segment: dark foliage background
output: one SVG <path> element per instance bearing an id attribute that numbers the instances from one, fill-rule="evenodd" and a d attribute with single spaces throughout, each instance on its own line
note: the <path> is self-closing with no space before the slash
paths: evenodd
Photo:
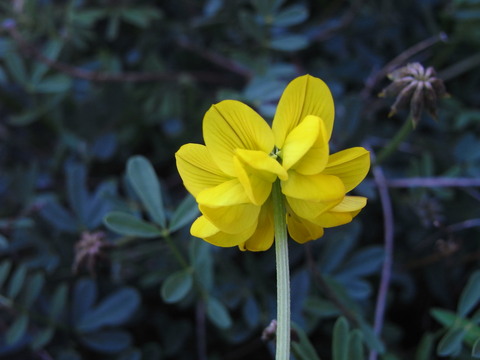
<path id="1" fill-rule="evenodd" d="M 378 155 L 408 120 L 408 108 L 388 118 L 393 99 L 377 98 L 391 71 L 413 61 L 434 67 L 451 97 L 439 101 L 438 122 L 425 114 L 413 132 L 403 139 L 396 151 L 375 168 L 356 193 L 370 197 L 368 206 L 351 225 L 327 230 L 324 238 L 302 247 L 291 242 L 292 312 L 297 328 L 295 359 L 314 359 L 313 347 L 322 359 L 344 359 L 338 350 L 350 346 L 350 359 L 408 359 L 427 360 L 443 356 L 456 359 L 479 357 L 480 315 L 474 311 L 480 298 L 479 254 L 480 100 L 480 2 L 476 0 L 358 0 L 310 1 L 266 0 L 166 0 L 162 1 L 104 0 L 14 0 L 1 2 L 0 67 L 0 359 L 146 359 L 273 359 L 273 345 L 260 340 L 262 331 L 275 316 L 275 267 L 273 250 L 263 253 L 242 253 L 236 249 L 217 249 L 189 236 L 189 225 L 197 214 L 194 200 L 188 196 L 175 169 L 174 152 L 185 142 L 202 142 L 201 118 L 211 104 L 226 98 L 240 99 L 257 109 L 266 119 L 271 119 L 280 94 L 291 79 L 306 72 L 323 79 L 333 91 L 336 107 L 336 122 L 331 146 L 334 151 L 362 144 Z M 390 270 L 392 274 L 389 289 L 378 287 Z M 384 239 L 384 228 L 394 233 L 394 243 Z M 386 303 L 385 322 L 380 322 L 381 304 Z"/>

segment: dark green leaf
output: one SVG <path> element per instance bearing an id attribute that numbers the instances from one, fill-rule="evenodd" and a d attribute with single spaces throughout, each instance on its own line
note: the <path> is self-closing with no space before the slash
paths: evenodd
<path id="1" fill-rule="evenodd" d="M 382 247 L 376 246 L 372 246 L 363 249 L 355 253 L 342 267 L 340 271 L 336 273 L 336 278 L 346 278 L 366 276 L 373 274 L 379 270 L 384 260 L 384 251 Z"/>
<path id="2" fill-rule="evenodd" d="M 127 165 L 127 172 L 128 178 L 140 200 L 145 207 L 151 219 L 163 228 L 167 227 L 166 226 L 165 211 L 163 205 L 160 183 L 150 162 L 145 158 L 141 156 L 134 156 L 129 159 Z"/>
<path id="3" fill-rule="evenodd" d="M 138 351 L 140 350 L 133 349 L 122 353 L 118 359 L 116 360 L 141 360 L 142 358 L 142 352 Z"/>
<path id="4" fill-rule="evenodd" d="M 224 305 L 216 299 L 210 296 L 207 301 L 207 315 L 210 321 L 214 324 L 221 329 L 226 329 L 232 326 L 232 321 L 228 311 Z"/>
<path id="5" fill-rule="evenodd" d="M 207 290 L 213 288 L 214 277 L 213 264 L 213 260 L 211 252 L 212 246 L 204 241 L 198 238 L 192 237 L 190 241 L 189 253 L 190 261 L 193 265 L 196 278 L 203 287 Z"/>
<path id="6" fill-rule="evenodd" d="M 480 271 L 475 271 L 470 277 L 467 283 L 460 296 L 458 305 L 457 310 L 458 315 L 464 317 L 477 305 L 480 300 Z"/>
<path id="7" fill-rule="evenodd" d="M 27 270 L 25 266 L 24 265 L 20 265 L 13 273 L 10 279 L 7 291 L 7 297 L 11 299 L 15 299 L 19 293 L 22 288 L 24 284 L 27 272 Z"/>
<path id="8" fill-rule="evenodd" d="M 87 311 L 78 321 L 76 325 L 76 329 L 81 332 L 89 332 L 97 330 L 104 326 L 108 326 L 121 325 L 129 319 L 137 309 L 140 304 L 140 296 L 137 290 L 130 288 L 122 288 L 101 301 L 97 306 Z"/>
<path id="9" fill-rule="evenodd" d="M 296 25 L 301 23 L 307 19 L 309 14 L 307 8 L 302 4 L 296 4 L 285 8 L 278 12 L 278 14 L 274 16 L 273 25 L 282 27 L 286 27 Z"/>
<path id="10" fill-rule="evenodd" d="M 12 265 L 11 261 L 7 260 L 5 260 L 1 263 L 0 264 L 0 289 L 2 289 L 3 285 L 8 277 L 9 274 L 12 267 Z"/>
<path id="11" fill-rule="evenodd" d="M 363 319 L 359 319 L 359 325 L 361 332 L 362 330 L 363 337 L 366 343 L 369 347 L 369 348 L 374 350 L 378 352 L 379 354 L 383 354 L 385 351 L 385 346 L 374 332 L 370 324 L 366 323 Z"/>
<path id="12" fill-rule="evenodd" d="M 199 214 L 198 206 L 196 202 L 194 197 L 190 195 L 187 195 L 177 208 L 173 214 L 169 226 L 169 231 L 173 232 L 192 222 Z"/>
<path id="13" fill-rule="evenodd" d="M 270 48 L 276 50 L 290 52 L 297 51 L 301 50 L 305 48 L 309 45 L 308 40 L 305 36 L 299 35 L 282 35 L 270 41 Z"/>
<path id="14" fill-rule="evenodd" d="M 55 201 L 51 200 L 53 201 L 49 201 L 42 206 L 40 210 L 40 215 L 47 221 L 57 229 L 67 232 L 77 233 L 78 227 L 75 220 L 70 213 Z"/>
<path id="15" fill-rule="evenodd" d="M 121 212 L 110 212 L 105 216 L 104 220 L 104 224 L 111 230 L 122 235 L 139 237 L 146 238 L 153 238 L 161 236 L 162 232 L 155 226 L 140 219 L 130 214 Z"/>
<path id="16" fill-rule="evenodd" d="M 29 277 L 27 284 L 24 291 L 24 296 L 23 303 L 26 308 L 30 308 L 35 301 L 38 297 L 45 283 L 45 277 L 43 273 L 38 272 Z"/>
<path id="17" fill-rule="evenodd" d="M 332 360 L 348 360 L 348 345 L 349 325 L 346 319 L 342 316 L 336 321 L 333 330 L 332 356 Z"/>
<path id="18" fill-rule="evenodd" d="M 85 278 L 77 281 L 74 288 L 73 296 L 72 315 L 74 323 L 78 323 L 80 319 L 84 316 L 90 308 L 92 308 L 97 298 L 97 287 L 95 282 L 90 279 Z"/>
<path id="19" fill-rule="evenodd" d="M 310 297 L 305 301 L 304 308 L 305 312 L 306 312 L 320 318 L 325 318 L 338 317 L 340 313 L 339 309 L 330 301 L 322 299 L 315 297 Z"/>
<path id="20" fill-rule="evenodd" d="M 85 165 L 76 163 L 72 163 L 67 166 L 66 171 L 67 192 L 69 200 L 69 204 L 72 209 L 76 215 L 81 221 L 84 225 L 87 215 L 87 205 L 89 201 L 89 195 L 86 188 L 86 174 L 87 174 Z"/>
<path id="21" fill-rule="evenodd" d="M 68 288 L 65 283 L 60 283 L 62 284 L 58 285 L 52 297 L 50 307 L 50 319 L 55 320 L 59 318 L 63 311 L 64 311 L 67 299 L 67 292 Z"/>
<path id="22" fill-rule="evenodd" d="M 54 40 L 49 41 L 45 47 L 43 51 L 43 55 L 52 60 L 55 61 L 58 57 L 62 48 L 63 44 L 62 42 L 56 39 L 52 39 Z M 43 77 L 47 72 L 49 68 L 45 63 L 41 62 L 34 62 L 34 68 L 32 74 L 32 83 L 36 83 L 40 82 Z"/>
<path id="23" fill-rule="evenodd" d="M 91 349 L 101 352 L 106 353 L 117 353 L 126 349 L 131 345 L 132 340 L 130 335 L 126 332 L 118 330 L 105 330 L 81 335 L 80 339 L 85 345 Z"/>
<path id="24" fill-rule="evenodd" d="M 347 254 L 352 248 L 356 242 L 356 238 L 352 236 L 349 236 L 344 238 L 336 237 L 327 240 L 319 262 L 320 269 L 323 274 L 327 274 L 333 272 L 341 263 L 344 259 Z"/>
<path id="25" fill-rule="evenodd" d="M 443 336 L 438 345 L 437 350 L 437 354 L 441 356 L 448 356 L 456 353 L 460 351 L 465 334 L 465 329 L 461 328 L 452 328 Z"/>
<path id="26" fill-rule="evenodd" d="M 98 227 L 102 222 L 106 214 L 112 209 L 113 205 L 113 200 L 116 190 L 117 186 L 115 182 L 111 181 L 107 181 L 100 184 L 91 198 L 87 206 L 87 216 L 85 220 L 88 229 L 94 229 Z"/>
<path id="27" fill-rule="evenodd" d="M 6 66 L 9 72 L 12 76 L 14 81 L 21 85 L 25 87 L 28 86 L 28 77 L 23 59 L 19 57 L 17 53 L 13 51 L 8 51 L 4 58 Z"/>
<path id="28" fill-rule="evenodd" d="M 252 328 L 253 328 L 257 325 L 258 325 L 261 319 L 261 312 L 259 306 L 257 302 L 253 296 L 249 296 L 245 302 L 244 305 L 242 309 L 243 317 L 246 323 Z"/>
<path id="29" fill-rule="evenodd" d="M 39 93 L 48 94 L 62 93 L 68 91 L 72 85 L 72 81 L 70 77 L 63 75 L 52 75 L 47 77 L 46 77 L 39 83 L 34 86 L 34 91 Z"/>
<path id="30" fill-rule="evenodd" d="M 26 314 L 22 314 L 16 319 L 7 331 L 5 335 L 5 341 L 8 345 L 12 345 L 16 343 L 22 339 L 25 334 L 27 330 L 29 319 Z"/>
<path id="31" fill-rule="evenodd" d="M 292 351 L 295 356 L 296 360 L 320 360 L 313 346 L 308 338 L 307 334 L 296 324 L 292 322 L 292 327 L 298 337 L 298 341 L 292 340 L 291 347 L 292 347 Z"/>
<path id="32" fill-rule="evenodd" d="M 480 358 L 480 338 L 478 339 L 477 339 L 473 345 L 472 350 L 472 357 L 476 358 Z"/>
<path id="33" fill-rule="evenodd" d="M 364 360 L 364 352 L 362 342 L 363 337 L 361 331 L 357 329 L 354 329 L 349 336 L 348 343 L 348 360 Z"/>
<path id="34" fill-rule="evenodd" d="M 55 333 L 55 329 L 52 327 L 48 327 L 38 331 L 35 335 L 32 341 L 31 346 L 33 350 L 37 350 L 42 348 L 48 344 L 53 337 Z"/>
<path id="35" fill-rule="evenodd" d="M 430 360 L 431 358 L 434 347 L 435 336 L 431 333 L 425 333 L 422 337 L 415 354 L 415 360 Z"/>
<path id="36" fill-rule="evenodd" d="M 180 301 L 188 294 L 192 287 L 193 283 L 193 278 L 190 269 L 186 269 L 174 273 L 168 276 L 162 285 L 161 290 L 161 295 L 163 300 L 168 303 L 174 303 Z"/>
<path id="37" fill-rule="evenodd" d="M 127 8 L 122 11 L 121 14 L 123 20 L 133 25 L 141 28 L 145 28 L 149 25 L 152 20 L 159 19 L 161 18 L 161 13 L 152 7 L 147 7 L 143 8 Z"/>
<path id="38" fill-rule="evenodd" d="M 3 250 L 7 249 L 9 245 L 9 243 L 6 237 L 0 234 L 0 251 Z"/>

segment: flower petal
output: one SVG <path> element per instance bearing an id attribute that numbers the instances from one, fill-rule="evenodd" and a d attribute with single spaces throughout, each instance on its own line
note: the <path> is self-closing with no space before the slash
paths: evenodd
<path id="1" fill-rule="evenodd" d="M 367 202 L 367 198 L 366 197 L 358 196 L 345 196 L 341 203 L 331 209 L 331 211 L 336 212 L 352 212 L 357 211 L 362 209 L 366 206 Z"/>
<path id="2" fill-rule="evenodd" d="M 243 187 L 243 191 L 252 203 L 260 207 L 267 199 L 271 192 L 272 187 L 272 183 L 254 174 L 248 173 L 248 166 L 240 161 L 237 157 L 234 157 L 234 162 L 235 168 L 237 175 L 239 181 Z"/>
<path id="3" fill-rule="evenodd" d="M 249 166 L 258 176 L 262 177 L 266 180 L 273 183 L 278 176 L 282 180 L 287 180 L 288 176 L 287 172 L 278 161 L 265 152 L 259 151 L 239 149 L 234 153 L 241 161 Z"/>
<path id="4" fill-rule="evenodd" d="M 337 212 L 327 211 L 317 217 L 314 221 L 316 225 L 326 228 L 334 227 L 346 224 L 351 222 L 353 218 L 352 214 L 347 212 Z"/>
<path id="5" fill-rule="evenodd" d="M 256 206 L 252 204 L 243 204 L 221 207 L 212 208 L 199 204 L 199 208 L 201 212 L 211 223 L 222 231 L 231 234 L 236 234 L 241 233 L 252 226 L 256 226 L 260 210 L 260 206 Z"/>
<path id="6" fill-rule="evenodd" d="M 244 243 L 239 245 L 240 250 L 245 251 L 245 250 L 252 251 L 264 251 L 269 249 L 272 245 L 274 241 L 273 209 L 272 202 L 268 201 L 262 208 L 260 212 L 259 217 L 258 224 L 256 229 L 252 236 Z"/>
<path id="7" fill-rule="evenodd" d="M 323 172 L 325 174 L 335 175 L 341 179 L 344 183 L 346 192 L 348 192 L 354 188 L 364 179 L 368 172 L 370 167 L 370 156 L 368 151 L 361 147 L 353 147 L 330 155 L 328 163 Z"/>
<path id="8" fill-rule="evenodd" d="M 295 79 L 289 83 L 282 95 L 277 108 L 273 122 L 272 128 L 275 136 L 275 143 L 278 148 L 282 148 L 289 133 L 308 115 L 318 116 L 324 121 L 328 140 L 332 132 L 334 117 L 334 105 L 331 93 L 327 85 L 320 79 L 308 75 L 304 75 Z"/>
<path id="9" fill-rule="evenodd" d="M 245 231 L 237 234 L 228 234 L 221 231 L 211 223 L 203 216 L 201 216 L 191 225 L 191 234 L 194 236 L 202 239 L 213 245 L 221 247 L 230 247 L 237 246 L 241 244 L 247 240 L 255 229 L 255 227 L 251 227 Z"/>
<path id="10" fill-rule="evenodd" d="M 324 232 L 323 228 L 304 219 L 299 218 L 291 214 L 288 214 L 287 221 L 288 231 L 292 239 L 298 243 L 302 244 L 308 241 L 317 239 L 323 236 Z"/>
<path id="11" fill-rule="evenodd" d="M 314 220 L 315 224 L 319 225 L 326 228 L 338 226 L 349 223 L 360 211 L 365 206 L 367 202 L 367 198 L 358 196 L 345 196 L 342 202 L 328 211 L 320 215 Z"/>
<path id="12" fill-rule="evenodd" d="M 222 171 L 229 175 L 234 176 L 234 170 L 232 158 L 236 149 L 260 150 L 268 154 L 274 149 L 274 140 L 272 131 L 264 119 L 248 106 L 238 101 L 232 100 L 225 100 L 211 107 L 206 113 L 203 122 L 203 131 L 205 143 L 211 154 L 214 161 Z"/>
<path id="13" fill-rule="evenodd" d="M 307 152 L 314 144 L 317 139 L 319 134 L 320 120 L 318 117 L 312 116 L 307 116 L 304 120 L 287 135 L 285 142 L 281 150 L 282 164 L 285 169 L 288 170 L 294 166 Z"/>
<path id="14" fill-rule="evenodd" d="M 196 199 L 198 203 L 212 208 L 219 207 L 223 207 L 233 205 L 249 203 L 250 200 L 245 191 L 242 185 L 238 179 L 233 179 L 224 182 L 214 187 L 209 188 L 202 191 L 197 195 Z"/>
<path id="15" fill-rule="evenodd" d="M 322 172 L 328 162 L 329 156 L 329 148 L 328 139 L 323 121 L 320 118 L 312 116 L 307 116 L 303 122 L 298 127 L 302 126 L 309 118 L 316 118 L 319 126 L 318 135 L 314 143 L 311 147 L 292 168 L 297 172 L 304 175 L 313 175 Z M 287 138 L 287 143 L 291 133 Z"/>
<path id="16" fill-rule="evenodd" d="M 300 174 L 295 171 L 289 171 L 289 177 L 287 181 L 281 181 L 282 192 L 288 197 L 313 201 L 329 202 L 334 201 L 340 202 L 343 198 L 345 194 L 345 188 L 341 180 L 337 177 L 332 175 L 318 174 L 309 176 Z"/>
<path id="17" fill-rule="evenodd" d="M 313 221 L 319 216 L 337 205 L 342 199 L 327 201 L 317 202 L 300 199 L 293 198 L 287 196 L 286 198 L 287 202 L 291 209 L 293 213 L 299 217 Z"/>
<path id="18" fill-rule="evenodd" d="M 267 199 L 271 192 L 272 184 L 278 176 L 283 179 L 287 179 L 288 175 L 284 168 L 274 159 L 265 153 L 260 151 L 238 149 L 233 159 L 237 178 L 243 186 L 246 193 L 250 199 L 250 201 L 256 205 L 261 206 Z"/>
<path id="19" fill-rule="evenodd" d="M 185 144 L 175 153 L 177 168 L 186 188 L 195 198 L 202 190 L 219 185 L 229 179 L 215 164 L 208 150 L 204 145 L 194 144 Z"/>

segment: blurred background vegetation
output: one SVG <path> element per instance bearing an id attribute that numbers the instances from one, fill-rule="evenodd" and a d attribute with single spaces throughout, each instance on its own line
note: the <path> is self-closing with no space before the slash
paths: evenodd
<path id="1" fill-rule="evenodd" d="M 188 196 L 175 169 L 174 152 L 186 142 L 202 143 L 201 126 L 203 115 L 211 104 L 227 98 L 243 100 L 270 120 L 283 89 L 292 78 L 307 73 L 322 78 L 332 90 L 337 111 L 331 152 L 353 146 L 366 146 L 376 155 L 390 143 L 408 119 L 408 107 L 388 117 L 394 98 L 378 98 L 378 93 L 389 84 L 387 74 L 414 61 L 434 68 L 451 96 L 438 102 L 438 121 L 424 113 L 414 131 L 402 138 L 397 150 L 375 167 L 357 193 L 369 197 L 369 205 L 351 225 L 326 231 L 325 237 L 302 247 L 291 242 L 292 312 L 297 329 L 294 345 L 295 359 L 321 359 L 434 359 L 441 356 L 454 359 L 480 357 L 480 312 L 474 312 L 480 297 L 479 257 L 480 197 L 480 2 L 476 0 L 234 0 L 58 0 L 4 0 L 0 4 L 0 359 L 110 359 L 125 360 L 184 359 L 272 359 L 273 343 L 260 340 L 263 330 L 275 316 L 275 266 L 273 250 L 263 253 L 242 253 L 236 249 L 217 249 L 189 235 L 189 225 L 197 215 L 195 201 Z"/>

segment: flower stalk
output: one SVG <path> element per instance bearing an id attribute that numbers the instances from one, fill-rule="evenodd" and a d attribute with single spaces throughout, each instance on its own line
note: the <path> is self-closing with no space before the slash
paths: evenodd
<path id="1" fill-rule="evenodd" d="M 276 261 L 277 283 L 277 320 L 276 343 L 276 360 L 290 360 L 290 284 L 287 229 L 286 218 L 286 211 L 284 197 L 281 191 L 280 181 L 278 179 L 274 182 L 272 191 L 274 214 L 274 225 L 275 241 Z"/>
<path id="2" fill-rule="evenodd" d="M 414 126 L 411 117 L 408 117 L 403 125 L 399 130 L 394 137 L 382 151 L 377 156 L 375 164 L 378 165 L 381 163 L 391 155 L 407 137 L 412 131 Z"/>

